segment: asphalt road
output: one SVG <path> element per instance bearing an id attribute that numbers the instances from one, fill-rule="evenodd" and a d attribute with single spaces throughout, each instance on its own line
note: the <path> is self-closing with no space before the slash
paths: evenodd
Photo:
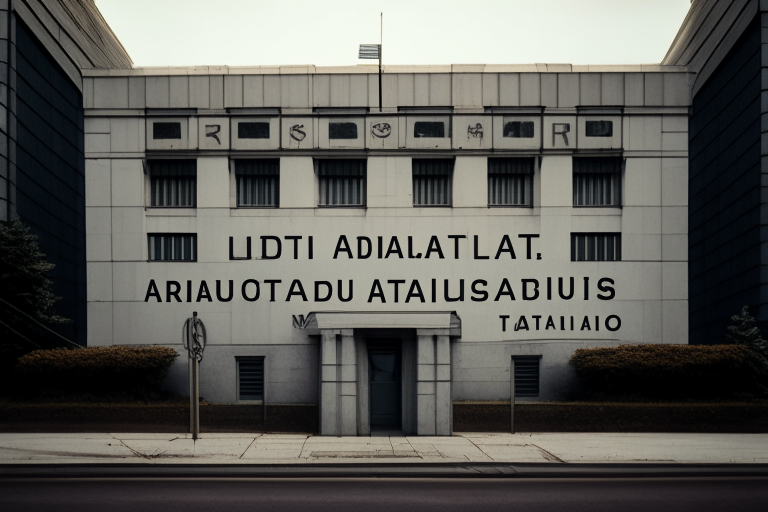
<path id="1" fill-rule="evenodd" d="M 153 478 L 67 479 L 0 479 L 0 508 L 3 512 L 68 511 L 150 512 L 235 511 L 263 512 L 280 511 L 391 512 L 502 511 L 585 511 L 596 512 L 729 511 L 740 512 L 768 510 L 768 477 L 746 478 L 696 478 L 588 479 L 584 478 L 536 479 L 270 479 L 197 478 L 183 479 Z"/>

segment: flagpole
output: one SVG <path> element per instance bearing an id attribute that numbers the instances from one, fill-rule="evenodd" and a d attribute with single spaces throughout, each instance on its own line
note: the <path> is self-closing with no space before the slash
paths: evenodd
<path id="1" fill-rule="evenodd" d="M 381 31 L 380 35 L 379 56 L 379 111 L 382 112 L 382 61 L 383 39 L 383 12 L 380 13 L 381 21 Z"/>

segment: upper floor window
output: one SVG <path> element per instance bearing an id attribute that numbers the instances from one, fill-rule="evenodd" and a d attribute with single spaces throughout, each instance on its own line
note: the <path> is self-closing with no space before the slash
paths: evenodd
<path id="1" fill-rule="evenodd" d="M 197 257 L 197 241 L 196 234 L 148 234 L 149 261 L 196 261 Z"/>
<path id="2" fill-rule="evenodd" d="M 246 207 L 250 206 L 261 207 L 279 207 L 279 159 L 259 159 L 255 160 L 235 160 L 237 207 Z"/>
<path id="3" fill-rule="evenodd" d="M 154 207 L 183 207 L 192 208 L 196 206 L 196 160 L 153 160 L 148 162 L 150 181 L 150 205 Z"/>
<path id="4" fill-rule="evenodd" d="M 621 233 L 571 233 L 571 261 L 621 261 Z"/>
<path id="5" fill-rule="evenodd" d="M 573 158 L 573 206 L 621 206 L 621 180 L 622 160 L 618 158 Z"/>
<path id="6" fill-rule="evenodd" d="M 319 186 L 319 194 L 318 205 L 323 206 L 364 206 L 366 194 L 365 180 L 366 176 L 366 160 L 358 159 L 317 159 L 315 163 Z"/>
<path id="7" fill-rule="evenodd" d="M 488 158 L 488 205 L 493 206 L 532 206 L 532 189 L 534 166 L 534 158 Z"/>
<path id="8" fill-rule="evenodd" d="M 413 190 L 413 206 L 450 206 L 452 202 L 452 178 L 454 163 L 454 159 L 412 159 Z"/>

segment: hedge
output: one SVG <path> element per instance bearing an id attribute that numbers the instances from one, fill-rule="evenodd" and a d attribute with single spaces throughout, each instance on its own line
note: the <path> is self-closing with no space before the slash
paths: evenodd
<path id="1" fill-rule="evenodd" d="M 158 393 L 171 365 L 178 354 L 174 349 L 165 347 L 139 347 L 114 346 L 110 347 L 92 347 L 72 350 L 68 349 L 37 350 L 20 357 L 15 367 L 15 372 L 18 383 L 17 394 L 40 396 L 74 395 L 120 396 L 141 398 Z"/>
<path id="2" fill-rule="evenodd" d="M 768 371 L 762 358 L 745 345 L 622 345 L 617 347 L 584 349 L 577 349 L 571 358 L 570 363 L 583 384 L 587 395 L 611 397 L 686 398 L 729 398 L 737 396 L 759 396 L 765 394 L 768 381 Z"/>

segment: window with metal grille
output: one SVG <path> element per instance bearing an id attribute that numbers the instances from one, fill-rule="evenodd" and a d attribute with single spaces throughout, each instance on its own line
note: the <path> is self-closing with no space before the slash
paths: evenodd
<path id="1" fill-rule="evenodd" d="M 571 233 L 571 261 L 621 261 L 621 233 Z"/>
<path id="2" fill-rule="evenodd" d="M 488 158 L 488 205 L 493 206 L 532 206 L 532 189 L 534 166 L 534 158 Z"/>
<path id="3" fill-rule="evenodd" d="M 148 162 L 150 181 L 151 196 L 150 205 L 154 207 L 177 207 L 194 208 L 196 204 L 196 160 L 154 160 Z"/>
<path id="4" fill-rule="evenodd" d="M 196 234 L 177 234 L 148 234 L 149 261 L 196 261 L 197 245 Z"/>
<path id="5" fill-rule="evenodd" d="M 622 160 L 618 158 L 573 158 L 573 206 L 621 206 L 621 180 Z"/>
<path id="6" fill-rule="evenodd" d="M 257 160 L 235 160 L 235 168 L 237 203 L 237 207 L 247 207 L 251 206 L 262 207 L 279 207 L 279 159 L 259 159 Z"/>
<path id="7" fill-rule="evenodd" d="M 316 170 L 319 184 L 319 196 L 318 205 L 323 206 L 365 206 L 365 192 L 366 160 L 350 159 L 320 159 L 315 161 Z"/>
<path id="8" fill-rule="evenodd" d="M 540 356 L 513 356 L 515 372 L 515 398 L 534 397 L 539 397 L 540 365 Z"/>
<path id="9" fill-rule="evenodd" d="M 452 202 L 452 178 L 454 163 L 454 159 L 412 159 L 413 188 L 413 206 L 450 206 Z"/>
<path id="10" fill-rule="evenodd" d="M 237 395 L 239 401 L 264 401 L 264 356 L 257 356 L 255 357 L 236 357 L 237 371 Z"/>

